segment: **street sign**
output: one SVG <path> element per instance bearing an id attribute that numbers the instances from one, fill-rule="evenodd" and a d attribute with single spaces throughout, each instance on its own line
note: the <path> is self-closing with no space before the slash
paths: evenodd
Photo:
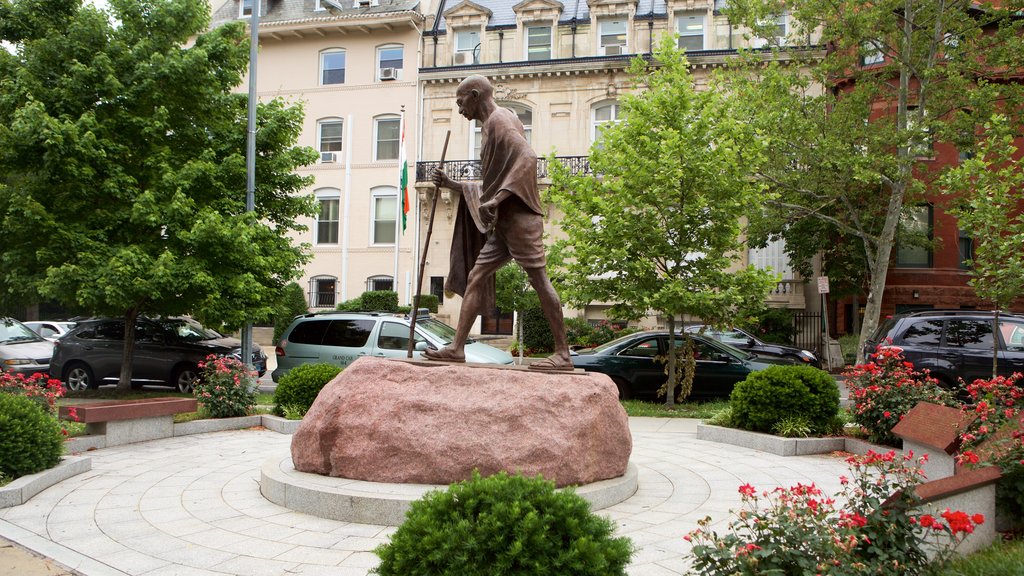
<path id="1" fill-rule="evenodd" d="M 829 294 L 829 278 L 826 276 L 817 277 L 818 291 L 819 294 Z"/>

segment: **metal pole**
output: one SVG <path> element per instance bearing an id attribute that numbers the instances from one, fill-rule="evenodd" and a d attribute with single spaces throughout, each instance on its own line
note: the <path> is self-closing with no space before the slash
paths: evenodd
<path id="1" fill-rule="evenodd" d="M 401 178 L 402 165 L 406 160 L 404 148 L 405 148 L 405 106 L 402 104 L 400 118 L 400 136 L 399 167 L 400 173 L 398 190 L 396 196 L 395 247 L 393 277 L 392 287 L 396 294 L 400 296 L 399 283 L 399 273 L 400 237 L 403 232 L 402 228 L 403 202 L 404 199 Z"/>
<path id="2" fill-rule="evenodd" d="M 255 211 L 255 178 L 257 91 L 256 87 L 257 67 L 259 14 L 262 0 L 253 0 L 250 24 L 250 53 L 248 99 L 247 151 L 246 155 L 247 173 L 246 198 L 245 202 L 246 212 L 250 213 Z M 252 323 L 251 319 L 247 319 L 241 334 L 241 353 L 243 363 L 251 370 L 253 366 L 252 361 L 253 339 Z"/>
<path id="3" fill-rule="evenodd" d="M 415 295 L 412 304 L 412 308 L 410 318 L 410 331 L 407 348 L 407 357 L 412 359 L 415 343 L 414 339 L 424 271 L 426 261 L 427 251 L 433 226 L 434 218 L 436 212 L 437 200 L 440 193 L 439 189 L 435 187 L 432 202 L 428 225 L 422 250 L 415 289 Z M 443 170 L 448 145 L 450 137 L 450 130 L 447 130 L 446 135 L 438 168 Z"/>

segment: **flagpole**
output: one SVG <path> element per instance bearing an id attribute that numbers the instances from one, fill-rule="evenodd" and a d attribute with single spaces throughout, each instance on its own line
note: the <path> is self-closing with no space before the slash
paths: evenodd
<path id="1" fill-rule="evenodd" d="M 405 148 L 405 131 L 404 104 L 401 108 L 400 120 L 399 183 L 396 194 L 395 246 L 393 280 L 393 288 L 397 296 L 399 293 L 399 266 L 400 240 L 401 236 L 404 232 L 404 228 L 402 219 L 404 204 L 404 188 L 405 184 L 403 177 L 406 159 Z"/>

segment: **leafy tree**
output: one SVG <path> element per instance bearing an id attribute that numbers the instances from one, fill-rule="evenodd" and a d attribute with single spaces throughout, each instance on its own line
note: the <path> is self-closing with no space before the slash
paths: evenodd
<path id="1" fill-rule="evenodd" d="M 246 96 L 232 93 L 248 68 L 245 24 L 236 21 L 210 30 L 209 5 L 203 0 L 110 0 L 110 14 L 66 0 L 15 0 L 2 3 L 0 39 L 13 43 L 16 52 L 0 51 L 0 183 L 5 186 L 0 192 L 0 289 L 10 297 L 46 296 L 99 314 L 125 317 L 126 343 L 119 388 L 130 386 L 135 320 L 140 314 L 192 314 L 215 326 L 238 327 L 248 318 L 271 318 L 282 287 L 297 275 L 309 250 L 291 244 L 289 234 L 302 228 L 296 218 L 314 213 L 311 198 L 295 195 L 309 182 L 294 170 L 315 160 L 313 150 L 293 146 L 301 128 L 302 110 L 277 100 L 259 105 L 255 213 L 245 212 Z"/>
<path id="2" fill-rule="evenodd" d="M 864 262 L 864 273 L 851 275 L 849 285 L 865 280 L 867 297 L 859 344 L 876 328 L 895 240 L 914 241 L 909 229 L 899 227 L 906 207 L 924 201 L 941 169 L 926 160 L 933 156 L 933 139 L 970 149 L 975 141 L 976 129 L 1000 107 L 1010 110 L 1020 105 L 1020 84 L 1000 80 L 1001 70 L 1019 70 L 1022 64 L 1022 20 L 1014 16 L 1020 2 L 981 6 L 967 0 L 887 0 L 867 3 L 857 0 L 732 0 L 727 13 L 733 23 L 742 24 L 776 44 L 770 15 L 788 12 L 790 27 L 789 43 L 804 43 L 813 38 L 818 49 L 785 49 L 767 65 L 763 54 L 749 54 L 735 69 L 728 83 L 736 115 L 755 126 L 768 144 L 758 163 L 750 165 L 753 173 L 776 193 L 767 203 L 768 228 L 785 237 L 797 256 L 805 256 L 820 247 L 845 270 Z M 858 245 L 853 258 L 845 259 L 827 251 L 837 237 Z"/>
<path id="3" fill-rule="evenodd" d="M 985 135 L 974 156 L 945 174 L 943 183 L 959 204 L 953 212 L 963 229 L 970 231 L 977 244 L 974 255 L 968 262 L 971 278 L 969 282 L 979 297 L 989 300 L 995 305 L 997 324 L 999 309 L 1007 309 L 1018 298 L 1024 296 L 1024 200 L 1021 193 L 1024 188 L 1024 174 L 1020 167 L 1013 135 L 1020 130 L 1012 130 L 1005 116 L 997 114 L 985 127 Z M 993 377 L 997 377 L 998 347 L 993 346 Z"/>
<path id="4" fill-rule="evenodd" d="M 736 260 L 743 249 L 740 219 L 751 212 L 763 196 L 764 185 L 747 177 L 745 165 L 761 152 L 748 125 L 736 121 L 722 105 L 716 90 L 696 91 L 686 58 L 676 49 L 671 36 L 660 42 L 654 55 L 657 66 L 637 57 L 630 66 L 638 92 L 622 99 L 623 120 L 606 128 L 590 151 L 591 175 L 572 176 L 555 162 L 549 194 L 564 214 L 559 224 L 567 236 L 552 247 L 553 260 L 563 268 L 561 283 L 567 302 L 582 306 L 597 301 L 615 303 L 610 311 L 613 318 L 639 318 L 654 310 L 668 319 L 670 349 L 675 350 L 675 317 L 686 313 L 712 324 L 726 324 L 737 309 L 757 310 L 777 279 L 768 273 L 751 268 L 736 270 Z M 666 404 L 673 405 L 677 385 L 676 354 L 669 354 Z M 688 396 L 693 378 L 691 361 L 682 379 L 681 397 Z M 688 349 L 689 337 L 684 335 L 683 351 Z"/>
<path id="5" fill-rule="evenodd" d="M 530 285 L 528 277 L 522 267 L 511 261 L 496 272 L 496 304 L 499 310 L 506 313 L 511 312 L 518 312 L 517 332 L 519 363 L 522 364 L 524 351 L 524 330 L 525 316 L 524 312 L 528 309 L 540 307 L 539 297 Z"/>

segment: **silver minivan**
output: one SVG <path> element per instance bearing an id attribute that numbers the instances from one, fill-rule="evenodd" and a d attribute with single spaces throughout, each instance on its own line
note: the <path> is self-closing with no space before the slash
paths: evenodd
<path id="1" fill-rule="evenodd" d="M 20 322 L 12 318 L 6 318 L 0 317 L 0 371 L 28 376 L 37 373 L 48 373 L 50 362 L 54 347 L 52 342 L 44 339 Z"/>
<path id="2" fill-rule="evenodd" d="M 276 348 L 277 367 L 271 374 L 275 383 L 293 367 L 310 363 L 325 363 L 345 367 L 360 356 L 406 358 L 409 336 L 409 318 L 399 314 L 333 312 L 298 316 L 285 331 Z M 417 318 L 413 358 L 420 358 L 423 351 L 429 348 L 439 349 L 450 343 L 456 334 L 453 328 L 437 320 L 423 316 Z M 471 340 L 465 347 L 466 361 L 470 363 L 501 364 L 513 364 L 513 358 L 508 352 Z"/>

